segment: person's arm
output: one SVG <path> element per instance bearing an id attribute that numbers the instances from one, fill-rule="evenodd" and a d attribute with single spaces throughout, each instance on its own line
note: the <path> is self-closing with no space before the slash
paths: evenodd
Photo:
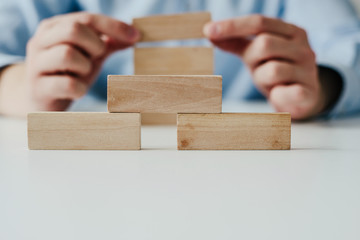
<path id="1" fill-rule="evenodd" d="M 23 116 L 29 108 L 29 106 L 27 106 L 25 84 L 24 85 L 25 75 L 25 64 L 15 64 L 5 67 L 0 70 L 0 113 L 9 116 Z"/>

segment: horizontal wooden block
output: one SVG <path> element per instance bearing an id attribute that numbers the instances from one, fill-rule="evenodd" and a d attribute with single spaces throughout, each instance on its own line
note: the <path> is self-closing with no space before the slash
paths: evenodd
<path id="1" fill-rule="evenodd" d="M 128 76 L 114 75 L 108 75 L 108 112 L 130 112 L 153 113 L 220 113 L 222 108 L 222 77 L 213 75 L 205 76 L 190 76 L 168 75 L 170 76 L 149 75 L 145 76 L 141 75 Z"/>
<path id="2" fill-rule="evenodd" d="M 168 40 L 187 39 L 204 38 L 203 29 L 205 24 L 211 21 L 211 14 L 208 12 L 199 12 L 197 13 L 190 13 L 170 15 L 158 15 L 140 18 L 133 19 L 133 26 L 138 29 L 142 33 L 142 37 L 140 41 L 144 42 L 159 41 Z"/>
<path id="3" fill-rule="evenodd" d="M 214 51 L 212 47 L 157 47 L 153 48 L 134 48 L 134 73 L 137 75 L 210 75 L 214 74 Z"/>
<path id="4" fill-rule="evenodd" d="M 119 114 L 99 113 L 85 113 L 63 112 L 43 112 L 39 113 L 32 113 L 28 114 L 28 148 L 34 150 L 140 150 L 140 133 L 141 119 L 139 113 L 123 113 Z"/>
<path id="5" fill-rule="evenodd" d="M 178 150 L 286 150 L 290 149 L 291 137 L 291 116 L 287 113 L 224 113 L 220 114 L 178 114 L 177 120 Z"/>

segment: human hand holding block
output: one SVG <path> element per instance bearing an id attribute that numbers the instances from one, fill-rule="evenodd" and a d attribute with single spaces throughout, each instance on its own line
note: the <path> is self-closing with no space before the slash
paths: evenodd
<path id="1" fill-rule="evenodd" d="M 140 35 L 136 29 L 118 20 L 106 16 L 83 12 L 62 15 L 47 19 L 42 22 L 34 36 L 29 42 L 27 47 L 26 68 L 25 78 L 23 82 L 26 89 L 26 103 L 29 104 L 27 111 L 54 111 L 65 110 L 73 100 L 77 99 L 85 95 L 95 80 L 106 58 L 115 51 L 126 48 L 134 44 L 138 39 Z"/>
<path id="2" fill-rule="evenodd" d="M 278 111 L 291 113 L 292 118 L 297 119 L 303 119 L 312 117 L 324 111 L 336 100 L 340 93 L 342 84 L 341 79 L 335 78 L 321 78 L 319 73 L 315 54 L 310 45 L 306 31 L 299 27 L 279 19 L 271 18 L 260 15 L 251 15 L 221 21 L 208 23 L 204 29 L 204 33 L 215 45 L 221 49 L 232 53 L 242 58 L 243 62 L 247 65 L 252 75 L 254 82 L 257 87 L 275 108 Z"/>

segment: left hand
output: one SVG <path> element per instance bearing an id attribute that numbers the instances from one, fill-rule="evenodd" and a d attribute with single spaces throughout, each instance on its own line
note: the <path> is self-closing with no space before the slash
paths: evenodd
<path id="1" fill-rule="evenodd" d="M 236 18 L 218 22 L 212 22 L 207 24 L 204 28 L 205 35 L 218 47 L 224 50 L 240 56 L 251 72 L 255 84 L 258 88 L 268 99 L 277 111 L 290 112 L 293 119 L 305 119 L 313 116 L 323 111 L 326 106 L 326 97 L 321 87 L 318 74 L 315 54 L 309 44 L 306 31 L 298 27 L 278 19 L 269 18 L 259 15 L 252 15 L 244 17 Z"/>

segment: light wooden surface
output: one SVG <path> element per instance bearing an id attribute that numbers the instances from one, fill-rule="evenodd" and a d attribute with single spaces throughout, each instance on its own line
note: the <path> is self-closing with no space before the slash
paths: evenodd
<path id="1" fill-rule="evenodd" d="M 222 76 L 208 75 L 194 76 L 188 75 L 145 75 L 126 76 L 116 75 L 108 75 L 108 112 L 130 112 L 153 113 L 221 113 L 222 104 Z"/>
<path id="2" fill-rule="evenodd" d="M 32 113 L 28 115 L 28 148 L 34 150 L 139 150 L 141 145 L 140 140 L 140 114 L 136 113 L 123 113 L 119 114 L 101 113 L 83 113 L 61 112 L 43 112 L 41 113 Z"/>
<path id="3" fill-rule="evenodd" d="M 196 13 L 190 13 L 170 15 L 159 15 L 133 19 L 133 25 L 141 32 L 142 36 L 141 41 L 145 42 L 182 39 L 187 39 L 204 38 L 203 28 L 206 23 L 211 21 L 211 14 L 208 12 L 198 12 Z"/>
<path id="4" fill-rule="evenodd" d="M 178 150 L 285 150 L 290 149 L 291 135 L 291 119 L 290 114 L 284 113 L 224 113 L 220 114 L 178 114 L 178 126 L 177 130 Z"/>
<path id="5" fill-rule="evenodd" d="M 142 151 L 31 151 L 27 150 L 26 119 L 0 117 L 0 240 L 97 240 L 101 239 L 152 240 L 186 239 L 207 240 L 231 239 L 263 240 L 360 240 L 360 190 L 359 186 L 360 180 L 360 113 L 346 118 L 300 122 L 293 122 L 291 132 L 292 138 L 291 151 L 177 151 L 176 126 L 142 126 Z M 273 112 L 272 106 L 264 101 L 252 102 L 223 102 L 223 111 L 236 112 Z M 71 111 L 106 111 L 106 103 L 80 100 L 71 106 Z"/>
<path id="6" fill-rule="evenodd" d="M 214 74 L 214 51 L 212 47 L 155 47 L 153 48 L 148 47 L 144 48 L 134 48 L 134 71 L 136 75 L 210 75 Z"/>

